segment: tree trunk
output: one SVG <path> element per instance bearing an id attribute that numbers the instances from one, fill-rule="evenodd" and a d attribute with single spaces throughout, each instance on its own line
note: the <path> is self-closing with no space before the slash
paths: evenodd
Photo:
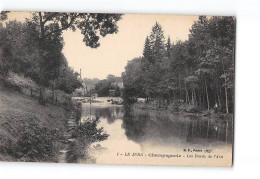
<path id="1" fill-rule="evenodd" d="M 185 83 L 186 96 L 186 103 L 189 104 L 189 94 Z"/>
<path id="2" fill-rule="evenodd" d="M 220 96 L 219 94 L 220 93 L 219 89 L 220 91 L 219 86 L 217 82 L 217 95 L 219 107 L 221 107 L 221 103 Z"/>
<path id="3" fill-rule="evenodd" d="M 194 89 L 194 96 L 195 104 L 197 107 L 197 100 L 196 89 Z"/>
<path id="4" fill-rule="evenodd" d="M 228 121 L 227 119 L 226 128 L 226 144 L 228 140 Z"/>
<path id="5" fill-rule="evenodd" d="M 192 88 L 191 92 L 192 90 L 192 104 L 194 107 L 194 90 Z"/>
<path id="6" fill-rule="evenodd" d="M 42 68 L 44 67 L 40 66 L 41 75 L 40 82 L 40 86 L 41 84 L 40 88 L 39 103 L 44 105 L 45 103 L 45 87 L 43 86 L 44 84 L 44 80 L 45 80 L 43 76 L 44 76 L 43 73 L 44 70 Z M 44 46 L 44 37 L 45 39 L 44 32 L 44 26 L 41 12 L 37 13 L 39 14 L 40 28 L 41 33 L 40 31 L 41 36 L 40 39 L 41 39 L 40 44 L 43 48 Z"/>
<path id="7" fill-rule="evenodd" d="M 45 88 L 42 86 L 40 86 L 40 87 L 39 91 L 40 89 L 39 99 L 38 99 L 40 104 L 44 105 L 45 103 Z"/>
<path id="8" fill-rule="evenodd" d="M 40 11 L 39 13 L 40 26 L 41 32 L 41 37 L 42 41 L 43 41 L 45 37 L 44 36 L 44 26 L 42 18 L 42 15 Z"/>
<path id="9" fill-rule="evenodd" d="M 228 114 L 229 113 L 228 102 L 228 96 L 227 87 L 225 87 L 225 91 L 226 105 L 226 113 Z"/>
<path id="10" fill-rule="evenodd" d="M 205 87 L 206 93 L 207 103 L 208 111 L 210 109 L 209 106 L 209 100 L 207 87 L 206 78 L 205 80 Z"/>
<path id="11" fill-rule="evenodd" d="M 226 105 L 226 113 L 229 113 L 228 104 L 228 96 L 227 85 L 227 81 L 226 77 L 227 79 L 224 65 L 223 57 L 222 59 L 222 66 L 224 74 L 224 80 L 225 84 L 224 82 L 225 88 L 225 95 L 226 101 L 225 99 Z"/>

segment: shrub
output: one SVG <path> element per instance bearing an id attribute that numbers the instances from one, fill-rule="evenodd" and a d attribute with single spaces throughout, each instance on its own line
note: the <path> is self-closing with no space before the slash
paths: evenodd
<path id="1" fill-rule="evenodd" d="M 73 135 L 77 137 L 81 140 L 87 142 L 85 143 L 90 144 L 96 142 L 102 141 L 107 139 L 109 135 L 108 134 L 104 132 L 103 127 L 99 128 L 97 128 L 97 124 L 99 121 L 97 118 L 96 120 L 89 122 L 85 122 L 78 127 L 78 128 Z"/>
<path id="2" fill-rule="evenodd" d="M 58 154 L 58 150 L 59 150 L 56 144 L 58 139 L 60 135 L 55 130 L 49 131 L 46 127 L 42 126 L 34 120 L 29 120 L 31 121 L 28 121 L 20 127 L 19 135 L 16 142 L 11 143 L 7 145 L 5 150 L 16 160 L 21 161 L 39 162 L 46 161 L 55 161 L 56 159 L 56 154 Z"/>

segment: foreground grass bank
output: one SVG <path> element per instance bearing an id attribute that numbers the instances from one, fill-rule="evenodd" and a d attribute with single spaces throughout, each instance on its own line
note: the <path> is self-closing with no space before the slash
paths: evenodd
<path id="1" fill-rule="evenodd" d="M 5 161 L 22 161 L 55 162 L 58 160 L 59 152 L 62 148 L 63 135 L 66 130 L 66 120 L 69 115 L 70 111 L 64 107 L 60 106 L 56 106 L 51 104 L 41 105 L 34 98 L 23 95 L 14 91 L 11 91 L 1 85 L 0 88 L 0 160 Z"/>

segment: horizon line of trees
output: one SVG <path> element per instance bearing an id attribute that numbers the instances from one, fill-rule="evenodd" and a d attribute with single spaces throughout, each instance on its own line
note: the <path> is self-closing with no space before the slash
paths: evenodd
<path id="1" fill-rule="evenodd" d="M 101 80 L 97 78 L 89 79 L 91 78 L 86 78 L 82 79 L 83 83 L 82 87 L 79 88 L 75 90 L 74 96 L 84 96 L 88 97 L 94 94 L 98 94 L 99 97 L 109 97 L 107 96 L 119 97 L 121 96 L 122 88 L 122 78 L 120 77 L 118 77 L 112 74 L 108 74 L 106 78 Z M 110 91 L 113 90 L 115 91 Z"/>
<path id="2" fill-rule="evenodd" d="M 126 102 L 132 103 L 139 97 L 145 98 L 149 101 L 156 101 L 167 104 L 174 103 L 185 103 L 189 105 L 197 106 L 209 110 L 213 107 L 227 113 L 233 112 L 234 90 L 234 70 L 235 48 L 235 17 L 224 17 L 214 16 L 209 18 L 205 16 L 199 16 L 199 19 L 191 27 L 188 40 L 172 43 L 169 36 L 166 41 L 162 27 L 158 22 L 152 27 L 152 32 L 145 40 L 143 52 L 143 56 L 135 58 L 128 62 L 122 75 L 124 86 L 124 92 L 123 96 Z"/>

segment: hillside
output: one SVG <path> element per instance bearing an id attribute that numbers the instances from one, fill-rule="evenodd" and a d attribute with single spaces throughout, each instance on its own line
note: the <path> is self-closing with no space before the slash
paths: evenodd
<path id="1" fill-rule="evenodd" d="M 11 161 L 55 161 L 58 155 L 59 145 L 58 139 L 60 139 L 65 130 L 66 118 L 67 113 L 64 108 L 49 104 L 41 105 L 34 99 L 30 97 L 21 95 L 16 92 L 8 90 L 0 85 L 0 160 Z"/>

